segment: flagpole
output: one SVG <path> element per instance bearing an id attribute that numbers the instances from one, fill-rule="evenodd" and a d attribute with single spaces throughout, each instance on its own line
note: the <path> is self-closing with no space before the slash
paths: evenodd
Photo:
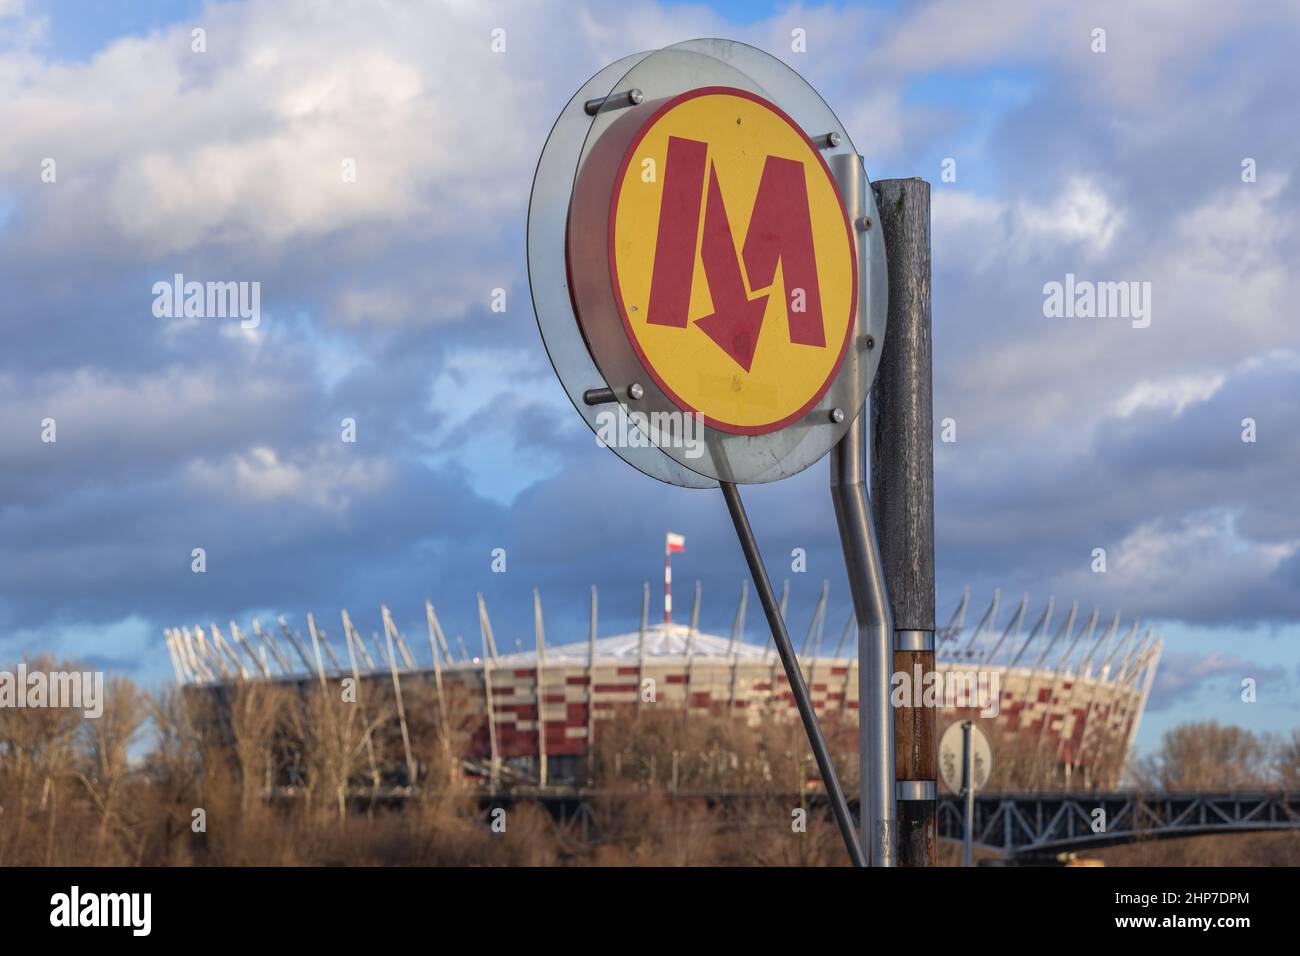
<path id="1" fill-rule="evenodd" d="M 685 537 L 670 531 L 666 533 L 665 546 L 665 573 L 664 586 L 665 590 L 664 607 L 664 624 L 671 624 L 672 603 L 671 598 L 671 553 L 684 550 L 685 544 Z"/>
<path id="2" fill-rule="evenodd" d="M 664 605 L 664 620 L 666 624 L 671 624 L 671 612 L 672 608 L 671 595 L 671 557 L 672 549 L 668 538 L 666 538 L 665 551 L 665 571 L 664 586 L 665 590 Z"/>

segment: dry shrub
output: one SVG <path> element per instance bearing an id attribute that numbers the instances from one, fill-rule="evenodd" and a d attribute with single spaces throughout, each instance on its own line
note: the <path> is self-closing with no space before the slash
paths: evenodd
<path id="1" fill-rule="evenodd" d="M 598 723 L 591 769 L 598 792 L 583 815 L 556 816 L 524 797 L 505 804 L 505 831 L 499 833 L 477 787 L 465 780 L 461 759 L 480 721 L 473 691 L 451 681 L 439 696 L 431 681 L 406 673 L 401 684 L 416 780 L 410 781 L 391 682 L 366 682 L 356 705 L 344 701 L 339 680 L 298 684 L 256 681 L 146 695 L 128 681 L 109 682 L 101 718 L 84 720 L 80 711 L 0 708 L 0 865 L 466 865 L 841 866 L 847 859 L 798 722 L 764 719 L 752 726 L 739 714 L 632 708 Z M 1286 739 L 1261 736 L 1236 728 L 1207 724 L 1177 728 L 1136 771 L 1147 785 L 1180 788 L 1295 786 L 1300 782 L 1300 730 Z M 1139 843 L 1091 853 L 1115 865 L 1295 865 L 1300 859 L 1300 832 Z M 1055 751 L 995 728 L 991 730 L 997 757 L 991 789 L 1054 787 Z M 822 721 L 846 791 L 856 791 L 856 725 L 832 711 Z M 31 670 L 75 670 L 76 666 L 43 657 L 28 663 Z M 941 844 L 941 863 L 957 863 L 960 845 Z"/>

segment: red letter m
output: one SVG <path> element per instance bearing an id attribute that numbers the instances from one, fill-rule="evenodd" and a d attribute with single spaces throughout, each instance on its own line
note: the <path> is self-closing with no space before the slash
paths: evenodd
<path id="1" fill-rule="evenodd" d="M 664 174 L 664 186 L 647 318 L 649 324 L 687 328 L 697 238 L 714 311 L 695 323 L 747 372 L 751 367 L 770 289 L 780 263 L 784 282 L 790 341 L 795 344 L 826 347 L 804 168 L 798 161 L 771 156 L 766 159 L 743 247 L 743 266 L 750 290 L 769 290 L 749 298 L 714 167 L 710 165 L 706 196 L 707 143 L 670 136 Z M 701 236 L 701 204 L 705 204 Z"/>

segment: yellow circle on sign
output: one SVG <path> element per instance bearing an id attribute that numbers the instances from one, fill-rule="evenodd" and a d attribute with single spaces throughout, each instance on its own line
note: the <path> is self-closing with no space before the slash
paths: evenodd
<path id="1" fill-rule="evenodd" d="M 804 416 L 821 398 L 839 371 L 852 330 L 857 298 L 857 270 L 853 235 L 835 182 L 818 149 L 784 112 L 759 96 L 738 89 L 713 87 L 691 91 L 664 103 L 643 126 L 626 153 L 611 199 L 610 252 L 615 297 L 626 331 L 646 371 L 680 409 L 702 413 L 710 426 L 736 434 L 762 434 L 777 430 Z"/>

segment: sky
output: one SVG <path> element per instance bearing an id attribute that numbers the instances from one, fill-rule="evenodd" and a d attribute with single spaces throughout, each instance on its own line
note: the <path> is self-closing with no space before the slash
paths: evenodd
<path id="1" fill-rule="evenodd" d="M 879 4 L 486 2 L 0 2 L 0 660 L 49 650 L 156 686 L 170 679 L 163 627 L 314 615 L 335 632 L 342 607 L 368 632 L 386 603 L 402 629 L 422 635 L 423 599 L 433 600 L 448 632 L 478 642 L 474 594 L 486 596 L 499 645 L 531 647 L 531 589 L 542 593 L 549 642 L 583 638 L 590 585 L 599 587 L 603 634 L 634 627 L 644 580 L 657 595 L 664 532 L 687 536 L 674 565 L 679 610 L 700 580 L 704 629 L 727 632 L 746 570 L 718 492 L 663 486 L 599 447 L 555 381 L 530 308 L 524 233 L 533 170 L 554 118 L 588 77 L 619 56 L 705 35 L 745 40 L 799 70 L 835 109 L 874 179 L 920 176 L 932 183 L 935 428 L 951 419 L 955 441 L 935 443 L 939 622 L 971 587 L 973 615 L 1001 588 L 1003 625 L 1024 592 L 1035 616 L 1048 596 L 1144 621 L 1164 636 L 1164 654 L 1138 747 L 1180 722 L 1209 718 L 1276 733 L 1300 726 L 1300 361 L 1295 104 L 1300 98 L 1300 8 L 1285 2 L 892 2 Z M 824 580 L 830 581 L 828 629 L 837 634 L 850 608 L 823 462 L 782 483 L 746 489 L 746 502 L 774 579 L 791 578 L 791 630 L 802 633 Z M 192 280 L 260 283 L 261 322 L 156 316 L 154 284 L 179 273 Z M 1048 315 L 1044 288 L 1067 277 L 1149 288 L 1147 319 Z M 807 571 L 789 571 L 792 549 L 807 551 Z M 1257 681 L 1257 700 L 1242 701 L 1242 679 Z M 192 572 L 192 549 L 204 548 L 206 572 Z M 356 442 L 341 441 L 342 420 L 355 421 Z M 493 549 L 505 549 L 506 571 L 492 572 Z M 755 612 L 745 638 L 766 639 Z"/>

